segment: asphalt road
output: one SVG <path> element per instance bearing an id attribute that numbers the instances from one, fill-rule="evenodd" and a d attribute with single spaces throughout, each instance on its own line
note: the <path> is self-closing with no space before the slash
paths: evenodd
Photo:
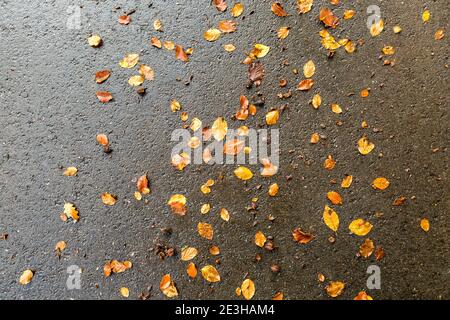
<path id="1" fill-rule="evenodd" d="M 78 1 L 25 1 L 0 0 L 0 54 L 0 234 L 7 234 L 7 240 L 0 240 L 0 299 L 121 299 L 119 287 L 128 287 L 132 299 L 151 286 L 150 299 L 165 299 L 159 288 L 160 277 L 169 272 L 178 287 L 180 299 L 235 299 L 235 290 L 246 276 L 254 280 L 256 287 L 255 299 L 268 299 L 281 290 L 286 299 L 329 299 L 324 288 L 329 281 L 341 280 L 347 285 L 340 299 L 351 299 L 363 289 L 375 299 L 448 299 L 450 278 L 448 149 L 449 133 L 448 35 L 438 42 L 433 37 L 438 28 L 448 29 L 449 1 L 345 1 L 337 7 L 318 0 L 307 15 L 298 16 L 292 2 L 281 1 L 291 16 L 279 18 L 270 11 L 270 1 L 243 1 L 246 10 L 238 20 L 238 31 L 211 43 L 203 40 L 203 32 L 230 16 L 229 11 L 220 14 L 208 1 L 82 1 L 80 29 L 67 28 L 68 7 Z M 209 124 L 221 115 L 236 129 L 239 124 L 231 119 L 239 106 L 239 95 L 254 96 L 259 90 L 267 102 L 245 123 L 250 127 L 264 125 L 264 114 L 271 108 L 286 105 L 277 125 L 281 133 L 280 171 L 272 178 L 255 177 L 246 183 L 233 177 L 234 166 L 189 165 L 182 173 L 170 165 L 171 132 L 182 125 L 178 115 L 168 109 L 171 99 L 179 100 L 189 115 Z M 330 60 L 317 32 L 324 29 L 316 17 L 324 3 L 342 16 L 344 9 L 356 9 L 356 16 L 333 31 L 336 37 L 365 40 L 352 55 L 340 48 Z M 223 281 L 210 285 L 200 275 L 189 281 L 179 255 L 161 260 L 154 250 L 157 243 L 180 249 L 187 245 L 200 249 L 195 265 L 215 264 Z M 147 94 L 140 97 L 126 81 L 135 71 L 120 68 L 117 61 L 130 52 L 140 53 L 142 62 L 155 69 L 155 81 L 146 82 Z M 369 237 L 384 248 L 385 258 L 380 261 L 355 256 L 365 238 L 349 234 L 347 224 L 360 216 L 374 225 Z M 247 89 L 247 67 L 240 63 L 255 43 L 264 43 L 272 49 L 262 60 L 267 73 L 260 88 Z M 329 190 L 339 190 L 345 203 L 337 209 L 342 224 L 336 236 L 323 224 L 322 213 Z M 173 52 L 149 46 L 149 39 L 155 35 L 195 49 L 187 64 L 175 59 Z M 372 38 L 366 26 L 366 7 L 377 4 L 387 25 L 380 37 Z M 303 64 L 311 58 L 316 63 L 315 87 L 309 92 L 296 91 Z M 187 195 L 189 211 L 185 217 L 174 216 L 165 203 L 174 192 Z M 103 265 L 110 259 L 131 260 L 134 268 L 106 279 L 102 274 Z M 135 180 L 144 173 L 148 173 L 152 191 L 146 202 L 134 200 Z M 83 269 L 81 290 L 66 289 L 67 268 L 74 264 Z M 62 222 L 59 216 L 66 201 L 75 203 L 81 216 L 79 223 Z M 275 250 L 271 252 L 256 247 L 252 240 L 257 230 L 274 237 Z M 367 267 L 375 264 L 381 269 L 381 290 L 367 289 Z M 310 244 L 300 245 L 292 241 L 291 231 L 299 226 L 317 236 Z M 199 237 L 196 228 L 198 221 L 208 221 L 216 228 L 213 242 Z M 375 150 L 365 157 L 359 154 L 355 143 L 365 134 L 375 143 Z M 113 152 L 105 155 L 94 139 L 99 132 L 108 134 Z M 396 49 L 394 66 L 383 66 L 382 47 L 390 44 Z M 369 184 L 378 176 L 388 177 L 392 185 L 384 192 L 376 192 Z M 94 72 L 108 67 L 113 74 L 105 84 L 97 85 L 93 79 Z M 101 87 L 111 91 L 115 100 L 102 106 L 94 94 Z M 99 198 L 104 191 L 119 196 L 116 206 L 106 207 Z M 33 281 L 24 287 L 17 282 L 24 269 L 35 270 Z M 85 40 L 94 32 L 102 36 L 103 46 L 94 50 Z M 198 188 L 209 178 L 218 180 L 210 195 L 203 195 Z M 116 17 L 135 8 L 130 26 L 119 25 Z M 317 91 L 325 101 L 319 110 L 312 109 L 308 102 Z M 338 161 L 335 169 L 329 172 L 321 166 L 329 153 Z M 289 36 L 282 42 L 276 38 L 276 30 L 283 25 L 291 27 Z M 280 195 L 269 199 L 266 188 L 274 181 L 280 185 Z M 345 174 L 353 174 L 353 185 L 344 191 L 338 184 Z M 60 259 L 55 255 L 54 246 L 61 239 L 68 244 Z M 78 177 L 63 177 L 63 167 L 77 166 Z M 221 220 L 217 211 L 224 206 L 232 215 L 228 223 Z M 316 145 L 308 144 L 313 131 L 327 137 Z M 208 202 L 214 207 L 207 217 L 199 214 L 201 204 Z M 331 112 L 328 106 L 335 101 L 345 110 L 340 116 Z M 424 232 L 418 224 L 424 216 L 431 221 L 430 232 Z M 215 258 L 207 252 L 212 243 L 220 246 L 221 254 Z M 253 197 L 259 197 L 256 214 L 246 211 Z M 163 22 L 164 32 L 153 31 L 152 22 L 158 18 Z M 292 88 L 292 97 L 281 101 L 276 94 Z M 392 206 L 393 200 L 401 195 L 408 199 L 403 206 Z M 420 16 L 427 7 L 431 13 L 430 21 L 424 24 Z M 222 50 L 225 43 L 233 43 L 237 49 L 231 54 Z M 362 88 L 370 88 L 370 96 L 364 100 L 358 95 Z M 281 77 L 289 81 L 286 88 L 277 87 Z M 398 24 L 403 28 L 401 34 L 394 34 L 392 27 Z M 279 273 L 270 272 L 272 263 L 282 267 Z M 318 272 L 326 276 L 324 284 L 317 280 Z M 171 236 L 164 233 L 160 228 L 172 228 Z M 277 218 L 273 223 L 266 219 L 269 213 Z M 257 264 L 253 259 L 258 252 L 262 258 Z M 337 240 L 332 245 L 327 238 L 334 235 Z M 363 119 L 370 127 L 361 129 Z"/>

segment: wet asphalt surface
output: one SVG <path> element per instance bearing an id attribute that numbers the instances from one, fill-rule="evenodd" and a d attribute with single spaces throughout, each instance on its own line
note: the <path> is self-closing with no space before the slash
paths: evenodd
<path id="1" fill-rule="evenodd" d="M 165 299 L 158 287 L 161 276 L 170 272 L 182 299 L 235 299 L 235 290 L 247 275 L 256 283 L 255 299 L 267 299 L 280 290 L 287 299 L 329 299 L 323 287 L 331 280 L 343 280 L 347 286 L 341 298 L 350 299 L 363 289 L 376 299 L 448 299 L 450 278 L 448 168 L 449 124 L 448 35 L 440 41 L 433 40 L 437 28 L 448 28 L 448 1 L 345 1 L 335 9 L 339 17 L 345 9 L 355 8 L 357 15 L 333 31 L 336 36 L 366 40 L 352 56 L 339 49 L 331 60 L 320 43 L 318 14 L 321 1 L 316 0 L 312 12 L 299 17 L 292 3 L 283 2 L 291 16 L 283 19 L 271 14 L 269 1 L 243 1 L 246 9 L 238 20 L 238 31 L 211 43 L 202 40 L 203 31 L 230 17 L 229 12 L 221 14 L 207 1 L 82 1 L 81 29 L 67 29 L 67 8 L 78 1 L 18 1 L 0 0 L 0 103 L 0 234 L 8 234 L 7 240 L 0 240 L 0 299 L 121 299 L 119 287 L 129 287 L 131 299 L 152 285 L 151 299 Z M 184 111 L 208 124 L 223 115 L 234 129 L 241 125 L 229 119 L 239 107 L 239 95 L 253 96 L 259 90 L 267 101 L 246 123 L 250 128 L 264 123 L 264 114 L 272 107 L 287 106 L 280 119 L 281 143 L 280 172 L 267 180 L 258 176 L 245 184 L 233 176 L 234 166 L 188 166 L 182 173 L 170 166 L 171 132 L 182 125 L 178 115 L 171 112 L 168 105 L 173 98 L 181 101 Z M 181 249 L 185 244 L 198 248 L 201 254 L 193 261 L 200 267 L 220 259 L 221 283 L 209 284 L 201 276 L 189 281 L 178 255 L 161 260 L 154 252 L 155 242 Z M 146 82 L 147 94 L 141 98 L 126 81 L 136 71 L 120 68 L 117 61 L 130 52 L 140 53 L 142 62 L 155 69 L 156 81 Z M 375 225 L 369 237 L 387 253 L 381 262 L 355 256 L 364 238 L 349 234 L 347 224 L 360 216 Z M 240 63 L 255 42 L 271 46 L 271 52 L 262 59 L 267 74 L 260 88 L 247 89 L 247 67 Z M 334 234 L 321 221 L 328 190 L 340 191 L 345 205 L 337 208 L 342 224 L 332 245 L 327 239 Z M 151 47 L 148 40 L 155 35 L 195 49 L 188 64 L 175 60 L 173 53 Z M 371 4 L 379 5 L 386 23 L 385 32 L 372 39 L 366 27 L 366 7 Z M 315 87 L 307 93 L 294 90 L 303 75 L 294 75 L 292 68 L 300 68 L 311 58 L 316 64 Z M 174 192 L 187 195 L 189 212 L 184 218 L 173 215 L 165 203 Z M 101 268 L 109 259 L 132 260 L 133 269 L 105 279 Z M 133 199 L 136 178 L 147 172 L 153 189 L 146 202 Z M 66 290 L 67 269 L 71 265 L 82 267 L 82 290 Z M 375 264 L 381 268 L 381 290 L 366 289 L 367 266 Z M 274 237 L 276 249 L 271 253 L 255 246 L 252 239 L 257 230 Z M 75 224 L 59 220 L 65 201 L 76 204 L 81 220 Z M 299 226 L 317 236 L 308 246 L 293 243 L 290 232 Z M 364 157 L 357 152 L 356 142 L 364 133 L 376 144 L 375 151 Z M 212 242 L 199 237 L 195 227 L 200 220 L 212 223 L 216 231 Z M 395 66 L 382 66 L 381 49 L 388 44 L 396 47 Z M 374 192 L 369 183 L 378 176 L 386 176 L 392 184 L 385 192 Z M 108 133 L 113 152 L 107 156 L 95 141 L 97 133 Z M 100 87 L 93 80 L 93 73 L 104 68 L 112 69 L 112 77 Z M 100 105 L 94 94 L 100 88 L 111 91 L 115 99 L 110 104 Z M 102 192 L 111 192 L 120 198 L 114 207 L 105 207 L 99 198 Z M 17 283 L 21 272 L 29 268 L 35 270 L 34 280 L 25 287 Z M 86 40 L 91 33 L 101 34 L 104 44 L 99 50 L 88 46 Z M 352 187 L 344 190 L 329 181 L 340 181 L 346 173 L 355 176 Z M 118 25 L 117 16 L 135 8 L 130 26 Z M 320 110 L 313 110 L 307 101 L 319 91 L 324 102 Z M 217 180 L 211 194 L 203 195 L 199 188 L 209 177 Z M 289 37 L 280 43 L 275 31 L 284 24 L 292 28 Z M 334 171 L 323 170 L 322 163 L 329 153 L 338 161 Z M 270 199 L 266 194 L 268 185 L 273 182 L 280 184 L 280 196 Z M 54 245 L 64 239 L 68 246 L 59 260 L 54 253 Z M 315 131 L 327 136 L 318 145 L 309 145 L 309 137 Z M 77 166 L 78 177 L 63 177 L 63 167 Z M 329 111 L 329 103 L 339 102 L 345 112 L 339 116 Z M 253 197 L 259 197 L 257 214 L 245 211 Z M 214 206 L 209 216 L 200 216 L 200 205 L 207 202 Z M 230 222 L 221 221 L 217 211 L 224 206 L 231 214 Z M 428 234 L 421 230 L 418 222 L 426 216 L 432 224 Z M 433 14 L 429 22 L 423 25 L 420 13 L 427 7 Z M 152 29 L 153 20 L 160 18 L 165 30 L 160 34 Z M 214 243 L 222 249 L 219 257 L 212 257 L 207 250 Z M 293 97 L 281 101 L 275 94 L 293 89 Z M 223 51 L 222 44 L 233 43 L 238 49 L 232 54 Z M 392 206 L 393 200 L 402 195 L 408 199 L 404 206 Z M 370 87 L 370 98 L 360 99 L 359 90 Z M 272 273 L 269 266 L 275 262 L 282 268 L 279 274 Z M 398 36 L 391 31 L 396 23 L 404 29 Z M 280 78 L 288 79 L 288 88 L 278 88 Z M 318 272 L 326 277 L 325 284 L 317 281 Z M 172 228 L 172 235 L 163 234 L 160 228 Z M 256 252 L 263 257 L 259 263 L 253 262 Z M 273 223 L 266 219 L 269 213 L 277 217 Z M 369 124 L 369 129 L 361 129 L 363 119 Z M 193 75 L 190 85 L 184 84 Z"/>

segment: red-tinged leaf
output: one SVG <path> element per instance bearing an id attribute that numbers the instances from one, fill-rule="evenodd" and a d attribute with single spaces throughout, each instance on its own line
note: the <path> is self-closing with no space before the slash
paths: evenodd
<path id="1" fill-rule="evenodd" d="M 280 17 L 284 17 L 288 15 L 287 13 L 279 2 L 274 2 L 273 4 L 272 2 L 271 8 L 272 12 L 276 15 Z"/>
<path id="2" fill-rule="evenodd" d="M 184 62 L 188 62 L 188 60 L 189 60 L 187 55 L 183 49 L 182 46 L 178 45 L 176 45 L 175 49 L 176 59 L 180 60 Z"/>
<path id="3" fill-rule="evenodd" d="M 225 0 L 213 0 L 214 5 L 217 9 L 218 11 L 222 12 L 226 10 L 227 9 L 227 5 Z"/>
<path id="4" fill-rule="evenodd" d="M 123 25 L 128 25 L 131 21 L 131 16 L 127 15 L 123 15 L 118 18 L 118 22 Z"/>
<path id="5" fill-rule="evenodd" d="M 109 70 L 104 70 L 96 72 L 95 77 L 95 79 L 96 83 L 100 84 L 104 82 L 109 78 L 111 73 L 110 72 Z"/>
<path id="6" fill-rule="evenodd" d="M 96 95 L 98 99 L 101 103 L 106 103 L 112 100 L 112 96 L 110 92 L 106 91 L 98 91 L 96 94 Z"/>

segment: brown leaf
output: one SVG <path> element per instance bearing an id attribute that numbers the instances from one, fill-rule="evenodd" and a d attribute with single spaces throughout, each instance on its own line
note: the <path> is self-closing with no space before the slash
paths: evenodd
<path id="1" fill-rule="evenodd" d="M 299 228 L 297 228 L 292 232 L 293 240 L 300 244 L 306 244 L 310 242 L 314 239 L 314 236 L 312 234 L 304 232 Z"/>
<path id="2" fill-rule="evenodd" d="M 280 17 L 284 17 L 288 15 L 287 13 L 279 2 L 274 2 L 273 4 L 272 2 L 271 8 L 272 12 L 276 15 Z"/>
<path id="3" fill-rule="evenodd" d="M 359 253 L 362 257 L 367 258 L 373 253 L 374 249 L 374 244 L 372 240 L 370 239 L 366 239 L 359 249 Z"/>
<path id="4" fill-rule="evenodd" d="M 249 65 L 248 72 L 248 77 L 250 85 L 254 85 L 257 86 L 261 85 L 261 83 L 263 79 L 265 74 L 265 70 L 263 65 L 260 61 L 256 61 Z"/>

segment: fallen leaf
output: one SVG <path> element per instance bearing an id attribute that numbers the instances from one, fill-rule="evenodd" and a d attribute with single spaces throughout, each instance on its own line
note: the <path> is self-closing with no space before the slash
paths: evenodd
<path id="1" fill-rule="evenodd" d="M 75 176 L 77 175 L 77 171 L 78 171 L 76 167 L 70 167 L 66 168 L 66 169 L 63 174 L 66 176 L 71 176 L 69 177 Z"/>
<path id="2" fill-rule="evenodd" d="M 307 91 L 311 89 L 314 84 L 314 80 L 310 79 L 305 79 L 299 82 L 297 89 L 301 91 Z"/>
<path id="3" fill-rule="evenodd" d="M 440 40 L 444 38 L 445 33 L 443 29 L 439 29 L 435 32 L 434 39 L 436 40 Z"/>
<path id="4" fill-rule="evenodd" d="M 279 119 L 279 111 L 277 110 L 272 110 L 267 113 L 265 117 L 267 125 L 273 125 L 277 123 Z"/>
<path id="5" fill-rule="evenodd" d="M 334 191 L 331 191 L 327 193 L 327 197 L 330 201 L 332 204 L 337 205 L 342 205 L 342 198 L 339 193 Z"/>
<path id="6" fill-rule="evenodd" d="M 339 104 L 331 104 L 331 109 L 333 113 L 337 114 L 341 114 L 343 111 L 341 107 L 340 108 Z"/>
<path id="7" fill-rule="evenodd" d="M 236 3 L 231 10 L 231 15 L 234 17 L 238 17 L 243 13 L 244 9 L 244 5 L 241 3 Z"/>
<path id="8" fill-rule="evenodd" d="M 402 30 L 403 29 L 399 26 L 397 25 L 393 27 L 393 32 L 396 34 L 400 33 Z"/>
<path id="9" fill-rule="evenodd" d="M 343 282 L 337 281 L 333 281 L 329 283 L 329 284 L 326 288 L 327 293 L 329 296 L 334 298 L 337 297 L 341 295 L 345 287 L 345 285 Z"/>
<path id="10" fill-rule="evenodd" d="M 372 183 L 372 187 L 375 189 L 380 190 L 384 190 L 388 188 L 390 184 L 390 183 L 387 178 L 381 177 L 379 177 L 375 179 L 374 180 Z"/>
<path id="11" fill-rule="evenodd" d="M 106 103 L 112 100 L 113 97 L 112 96 L 110 92 L 106 91 L 98 91 L 97 90 L 96 95 L 98 99 L 101 103 Z"/>
<path id="12" fill-rule="evenodd" d="M 315 66 L 314 62 L 311 60 L 309 60 L 303 67 L 303 72 L 305 77 L 307 78 L 311 78 L 314 74 L 316 69 Z"/>
<path id="13" fill-rule="evenodd" d="M 162 23 L 160 19 L 156 19 L 153 23 L 153 27 L 155 31 L 160 31 L 164 30 L 162 28 Z"/>
<path id="14" fill-rule="evenodd" d="M 182 170 L 188 165 L 190 164 L 190 157 L 187 153 L 183 152 L 184 153 L 173 155 L 172 160 L 171 158 L 172 165 L 176 168 L 181 171 Z"/>
<path id="15" fill-rule="evenodd" d="M 263 167 L 261 171 L 261 176 L 265 177 L 269 177 L 275 175 L 278 171 L 278 167 L 271 163 L 269 159 L 265 158 L 261 159 L 261 161 Z"/>
<path id="16" fill-rule="evenodd" d="M 352 19 L 354 17 L 355 13 L 355 11 L 353 10 L 346 10 L 345 9 L 343 18 L 346 20 Z"/>
<path id="17" fill-rule="evenodd" d="M 421 227 L 423 231 L 428 232 L 430 228 L 430 223 L 428 219 L 424 218 L 422 219 L 421 219 L 420 223 L 420 227 Z"/>
<path id="18" fill-rule="evenodd" d="M 314 109 L 318 109 L 320 106 L 322 102 L 320 94 L 316 94 L 311 101 L 311 103 Z"/>
<path id="19" fill-rule="evenodd" d="M 280 17 L 286 17 L 288 15 L 287 13 L 279 2 L 273 2 L 271 6 L 271 11 L 276 15 Z"/>
<path id="20" fill-rule="evenodd" d="M 186 204 L 186 197 L 183 195 L 179 194 L 175 194 L 170 197 L 170 198 L 167 203 L 170 207 L 173 213 L 178 215 L 183 216 L 185 215 L 187 211 Z"/>
<path id="21" fill-rule="evenodd" d="M 274 183 L 270 185 L 269 188 L 268 192 L 269 196 L 274 197 L 278 194 L 279 190 L 279 187 L 277 183 Z"/>
<path id="22" fill-rule="evenodd" d="M 74 220 L 75 222 L 78 221 L 79 221 L 79 215 L 78 211 L 74 205 L 75 204 L 69 203 L 65 203 L 64 206 L 64 210 L 63 214 L 67 217 L 65 218 L 70 218 Z"/>
<path id="23" fill-rule="evenodd" d="M 209 282 L 220 282 L 221 279 L 219 274 L 217 270 L 214 266 L 210 265 L 207 265 L 201 269 L 202 277 Z"/>
<path id="24" fill-rule="evenodd" d="M 160 289 L 163 293 L 165 295 L 169 298 L 175 297 L 178 296 L 178 291 L 176 287 L 174 282 L 171 279 L 171 278 L 170 274 L 167 274 L 163 276 L 160 283 Z"/>
<path id="25" fill-rule="evenodd" d="M 88 38 L 88 43 L 90 46 L 95 48 L 100 46 L 102 43 L 102 38 L 98 35 L 93 35 Z"/>
<path id="26" fill-rule="evenodd" d="M 369 222 L 365 221 L 362 219 L 356 219 L 350 223 L 349 228 L 352 233 L 359 236 L 364 236 L 368 234 L 371 230 L 373 226 Z"/>
<path id="27" fill-rule="evenodd" d="M 213 235 L 214 233 L 213 228 L 210 224 L 201 222 L 199 223 L 198 224 L 197 229 L 200 236 L 206 239 L 211 240 L 213 239 Z"/>
<path id="28" fill-rule="evenodd" d="M 265 74 L 265 70 L 263 64 L 259 61 L 257 61 L 250 64 L 248 70 L 248 75 L 249 83 L 252 85 L 258 86 L 261 84 Z"/>
<path id="29" fill-rule="evenodd" d="M 326 205 L 323 212 L 323 218 L 324 222 L 329 228 L 335 232 L 337 232 L 339 225 L 339 217 L 337 213 L 332 209 L 328 206 Z"/>
<path id="30" fill-rule="evenodd" d="M 359 292 L 358 295 L 352 300 L 373 300 L 373 298 L 371 296 L 367 295 L 368 294 L 364 291 Z"/>
<path id="31" fill-rule="evenodd" d="M 246 300 L 251 300 L 255 293 L 255 285 L 253 281 L 249 279 L 245 279 L 242 284 L 241 286 L 241 290 L 242 294 Z"/>
<path id="32" fill-rule="evenodd" d="M 351 185 L 353 181 L 353 177 L 352 175 L 348 175 L 342 180 L 341 185 L 341 187 L 344 188 L 349 188 Z"/>
<path id="33" fill-rule="evenodd" d="M 227 210 L 224 208 L 222 208 L 220 212 L 220 216 L 222 219 L 223 220 L 228 222 L 230 217 L 228 210 Z"/>
<path id="34" fill-rule="evenodd" d="M 129 296 L 129 289 L 125 287 L 121 287 L 120 289 L 120 293 L 123 297 L 128 298 Z"/>
<path id="35" fill-rule="evenodd" d="M 215 256 L 220 254 L 220 248 L 217 246 L 214 246 L 210 247 L 209 251 L 211 255 Z"/>
<path id="36" fill-rule="evenodd" d="M 131 16 L 127 15 L 121 15 L 120 17 L 119 15 L 118 22 L 123 25 L 128 25 L 131 21 Z"/>
<path id="37" fill-rule="evenodd" d="M 103 146 L 107 146 L 109 144 L 109 140 L 107 136 L 104 134 L 98 134 L 96 137 L 97 142 L 101 145 Z"/>
<path id="38" fill-rule="evenodd" d="M 108 70 L 104 70 L 96 72 L 95 77 L 95 79 L 96 83 L 100 84 L 107 80 L 110 76 L 111 72 Z"/>
<path id="39" fill-rule="evenodd" d="M 211 42 L 215 41 L 219 39 L 221 35 L 221 31 L 217 29 L 213 28 L 209 29 L 204 33 L 204 39 L 210 42 Z"/>
<path id="40" fill-rule="evenodd" d="M 130 77 L 128 81 L 128 84 L 132 86 L 141 86 L 145 79 L 144 76 L 140 75 L 136 75 L 131 77 Z"/>
<path id="41" fill-rule="evenodd" d="M 367 137 L 363 137 L 358 140 L 358 148 L 359 152 L 363 155 L 367 155 L 368 154 L 374 149 L 375 145 L 371 142 L 369 141 Z"/>
<path id="42" fill-rule="evenodd" d="M 272 298 L 272 300 L 284 300 L 284 296 L 282 292 L 277 292 Z"/>
<path id="43" fill-rule="evenodd" d="M 374 249 L 374 244 L 372 240 L 370 239 L 366 239 L 359 249 L 359 253 L 362 257 L 367 258 L 373 253 Z"/>
<path id="44" fill-rule="evenodd" d="M 267 239 L 266 238 L 264 234 L 260 231 L 259 231 L 255 234 L 255 238 L 254 241 L 257 246 L 263 248 L 265 244 Z"/>
<path id="45" fill-rule="evenodd" d="M 154 80 L 154 70 L 150 67 L 144 64 L 142 64 L 139 69 L 139 73 L 143 76 L 144 76 L 145 79 L 150 81 Z"/>
<path id="46" fill-rule="evenodd" d="M 152 37 L 150 41 L 151 45 L 155 47 L 160 49 L 161 47 L 162 49 L 162 44 L 160 40 L 156 37 Z"/>
<path id="47" fill-rule="evenodd" d="M 236 47 L 232 44 L 226 44 L 223 46 L 225 51 L 230 52 L 231 52 L 235 51 Z"/>
<path id="48" fill-rule="evenodd" d="M 384 23 L 383 19 L 378 19 L 378 21 L 377 21 L 371 25 L 370 30 L 370 34 L 371 32 L 372 37 L 375 37 L 379 35 L 384 29 Z"/>
<path id="49" fill-rule="evenodd" d="M 313 0 L 297 0 L 297 10 L 299 14 L 303 14 L 309 12 L 311 9 L 313 4 Z"/>
<path id="50" fill-rule="evenodd" d="M 400 206 L 406 203 L 407 198 L 403 196 L 399 196 L 401 197 L 398 197 L 394 200 L 393 205 L 394 206 Z"/>
<path id="51" fill-rule="evenodd" d="M 203 204 L 200 211 L 202 215 L 203 214 L 206 214 L 210 212 L 211 206 L 210 204 Z"/>
<path id="52" fill-rule="evenodd" d="M 119 63 L 122 68 L 127 68 L 129 69 L 135 67 L 139 61 L 140 57 L 139 58 L 139 54 L 131 53 L 133 54 L 127 54 Z"/>
<path id="53" fill-rule="evenodd" d="M 218 11 L 222 12 L 226 10 L 227 9 L 227 5 L 225 0 L 213 0 L 213 3 L 215 7 L 216 7 Z"/>
<path id="54" fill-rule="evenodd" d="M 250 169 L 247 168 L 243 166 L 239 166 L 238 168 L 234 170 L 234 174 L 237 175 L 235 176 L 242 180 L 248 180 L 252 178 L 253 176 L 253 174 Z"/>
<path id="55" fill-rule="evenodd" d="M 270 47 L 266 46 L 262 44 L 256 44 L 255 43 L 254 48 L 251 53 L 251 54 L 257 58 L 262 58 L 266 56 L 270 50 Z"/>
<path id="56" fill-rule="evenodd" d="M 334 168 L 336 164 L 336 162 L 332 156 L 333 155 L 329 155 L 324 162 L 324 168 L 328 170 L 330 170 L 334 169 Z"/>
<path id="57" fill-rule="evenodd" d="M 182 249 L 181 254 L 181 260 L 183 261 L 187 261 L 191 260 L 197 256 L 198 252 L 198 251 L 196 248 L 192 247 L 186 247 Z"/>
<path id="58" fill-rule="evenodd" d="M 105 277 L 109 277 L 112 273 L 122 273 L 131 268 L 133 264 L 129 261 L 123 261 L 123 262 L 116 260 L 110 260 L 104 265 L 103 272 L 105 276 Z"/>
<path id="59" fill-rule="evenodd" d="M 197 272 L 198 272 L 196 267 L 194 263 L 193 264 L 192 262 L 188 264 L 187 269 L 187 273 L 190 278 L 195 278 L 197 276 Z"/>
<path id="60" fill-rule="evenodd" d="M 23 285 L 26 285 L 30 283 L 34 275 L 34 272 L 32 270 L 28 269 L 22 273 L 22 274 L 19 279 L 19 283 Z"/>
<path id="61" fill-rule="evenodd" d="M 227 141 L 224 145 L 224 149 L 223 150 L 224 154 L 232 155 L 236 155 L 240 153 L 244 148 L 245 144 L 245 141 L 237 139 L 232 139 L 231 141 Z"/>
<path id="62" fill-rule="evenodd" d="M 225 119 L 221 117 L 218 117 L 214 122 L 211 129 L 213 137 L 218 141 L 222 141 L 225 137 L 227 133 L 228 129 L 228 127 L 227 123 Z"/>
<path id="63" fill-rule="evenodd" d="M 319 20 L 323 22 L 323 24 L 327 27 L 336 28 L 336 27 L 339 23 L 339 19 L 335 16 L 331 10 L 327 8 L 323 8 L 320 10 L 319 19 Z"/>
<path id="64" fill-rule="evenodd" d="M 111 194 L 106 192 L 107 193 L 103 193 L 101 196 L 102 201 L 105 205 L 112 206 L 116 203 L 117 199 L 117 197 Z"/>
<path id="65" fill-rule="evenodd" d="M 56 250 L 59 254 L 60 253 L 65 250 L 66 246 L 66 242 L 64 241 L 59 241 L 55 246 L 55 252 Z"/>
<path id="66" fill-rule="evenodd" d="M 218 27 L 221 32 L 226 33 L 231 33 L 236 31 L 237 27 L 237 22 L 232 20 L 223 20 L 218 23 Z"/>
<path id="67" fill-rule="evenodd" d="M 165 49 L 171 51 L 175 49 L 175 43 L 172 41 L 164 41 L 164 43 L 163 44 Z"/>
<path id="68" fill-rule="evenodd" d="M 429 20 L 431 16 L 431 15 L 429 10 L 425 10 L 424 12 L 423 10 L 422 16 L 422 20 L 424 23 L 429 21 Z"/>
<path id="69" fill-rule="evenodd" d="M 289 36 L 290 27 L 283 27 L 279 28 L 277 32 L 277 36 L 279 39 L 283 39 L 287 38 L 288 34 Z"/>
<path id="70" fill-rule="evenodd" d="M 180 60 L 184 62 L 188 62 L 189 60 L 187 55 L 185 51 L 184 51 L 182 46 L 178 45 L 176 45 L 175 48 L 175 53 L 176 59 Z"/>
<path id="71" fill-rule="evenodd" d="M 299 228 L 297 228 L 292 232 L 293 240 L 296 242 L 300 244 L 306 244 L 310 242 L 314 239 L 314 236 L 312 234 L 304 232 Z"/>
<path id="72" fill-rule="evenodd" d="M 149 183 L 147 175 L 143 175 L 139 177 L 136 184 L 137 188 L 138 191 L 143 194 L 150 194 Z"/>

